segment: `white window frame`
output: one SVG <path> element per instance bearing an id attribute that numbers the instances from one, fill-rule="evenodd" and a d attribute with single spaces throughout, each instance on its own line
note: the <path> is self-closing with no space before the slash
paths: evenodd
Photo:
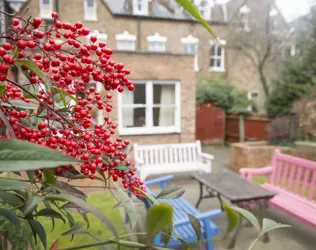
<path id="1" fill-rule="evenodd" d="M 148 15 L 148 0 L 133 0 L 133 14 L 136 15 Z M 139 2 L 142 6 L 141 10 L 138 9 L 138 6 Z"/>
<path id="2" fill-rule="evenodd" d="M 212 46 L 215 46 L 216 55 L 209 55 L 209 59 L 212 60 L 210 59 L 220 60 L 221 64 L 218 68 L 218 66 L 214 66 L 210 65 L 209 71 L 216 72 L 225 72 L 225 49 L 226 41 L 224 40 L 219 39 L 217 40 L 211 40 L 210 43 L 210 50 L 212 50 Z M 221 46 L 221 55 L 217 55 L 218 47 L 219 46 Z"/>
<path id="3" fill-rule="evenodd" d="M 246 5 L 242 6 L 239 10 L 240 18 L 240 20 L 243 25 L 243 30 L 246 32 L 250 32 L 251 30 L 249 26 L 249 15 L 251 11 L 251 9 Z"/>
<path id="4" fill-rule="evenodd" d="M 134 84 L 146 84 L 146 104 L 133 104 L 129 105 L 127 104 L 123 105 L 122 100 L 123 93 L 118 93 L 118 129 L 119 135 L 131 135 L 154 134 L 160 134 L 181 133 L 181 88 L 180 81 L 158 81 L 150 80 L 146 81 L 144 80 L 142 81 L 133 81 Z M 168 127 L 153 127 L 153 108 L 156 106 L 160 108 L 161 104 L 154 104 L 153 97 L 153 84 L 175 84 L 175 104 L 169 105 L 175 108 L 175 125 Z M 146 116 L 146 127 L 139 127 L 123 128 L 123 107 L 145 108 Z"/>
<path id="5" fill-rule="evenodd" d="M 181 38 L 182 47 L 183 53 L 190 54 L 194 54 L 194 68 L 195 72 L 197 72 L 199 71 L 198 58 L 198 47 L 199 39 L 195 37 L 194 38 L 191 34 L 186 37 Z M 184 46 L 186 45 L 191 45 L 195 46 L 195 52 L 193 52 L 189 53 L 185 51 Z"/>
<path id="6" fill-rule="evenodd" d="M 87 41 L 90 45 L 91 41 L 90 40 L 91 36 L 96 36 L 97 38 L 97 42 L 103 42 L 107 43 L 108 35 L 105 33 L 103 33 L 98 30 L 94 30 L 90 32 L 88 36 L 86 36 Z"/>
<path id="7" fill-rule="evenodd" d="M 90 12 L 88 12 L 88 5 L 87 0 L 84 0 L 84 20 L 87 21 L 96 21 L 98 20 L 97 15 L 97 2 L 98 1 L 94 0 L 94 7 L 91 8 L 91 12 L 93 12 L 93 15 L 90 15 Z"/>
<path id="8" fill-rule="evenodd" d="M 136 47 L 135 43 L 136 39 L 136 35 L 129 34 L 127 31 L 124 31 L 124 32 L 120 34 L 116 34 L 115 36 L 116 40 L 116 48 L 117 50 L 128 51 L 135 51 Z M 124 46 L 119 42 L 127 42 L 131 44 L 131 46 L 126 46 L 124 49 Z"/>
<path id="9" fill-rule="evenodd" d="M 155 34 L 151 36 L 147 36 L 148 47 L 148 51 L 153 52 L 164 52 L 166 51 L 166 47 L 167 37 L 163 36 L 156 32 L 157 33 L 153 33 Z"/>
<path id="10" fill-rule="evenodd" d="M 49 8 L 48 6 L 49 10 L 48 9 L 47 13 L 45 12 L 43 7 L 44 7 L 43 3 L 42 1 L 44 0 L 39 0 L 40 6 L 40 17 L 46 19 L 52 19 L 51 15 L 53 11 L 53 0 L 49 0 L 49 5 L 48 3 Z"/>
<path id="11" fill-rule="evenodd" d="M 257 98 L 259 98 L 259 91 L 253 90 L 255 91 L 249 91 L 248 94 L 248 100 L 253 100 L 252 96 L 253 94 L 257 94 Z M 248 112 L 253 112 L 253 107 L 250 105 L 248 105 L 248 109 L 247 107 Z"/>
<path id="12" fill-rule="evenodd" d="M 196 0 L 194 2 L 194 3 L 199 11 L 201 15 L 204 19 L 208 21 L 211 20 L 211 9 L 213 6 L 213 1 L 211 0 L 206 0 L 208 2 L 206 6 L 201 6 L 201 2 L 205 0 Z"/>

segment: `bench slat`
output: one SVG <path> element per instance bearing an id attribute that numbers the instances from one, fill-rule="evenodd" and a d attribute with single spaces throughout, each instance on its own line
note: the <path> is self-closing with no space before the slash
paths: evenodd
<path id="1" fill-rule="evenodd" d="M 300 185 L 301 184 L 301 180 L 303 172 L 303 171 L 302 167 L 298 167 L 297 165 L 297 170 L 295 183 L 293 191 L 296 194 L 298 194 Z"/>
<path id="2" fill-rule="evenodd" d="M 308 200 L 312 200 L 314 196 L 315 189 L 316 183 L 316 170 L 314 170 L 313 173 L 312 179 L 311 181 L 310 188 L 308 196 Z"/>
<path id="3" fill-rule="evenodd" d="M 301 194 L 300 192 L 301 196 L 303 196 L 304 197 L 306 193 L 306 190 L 308 183 L 309 180 L 311 175 L 311 170 L 309 169 L 305 169 L 304 177 L 302 186 L 301 190 Z"/>
<path id="4" fill-rule="evenodd" d="M 282 177 L 282 181 L 281 184 L 284 189 L 287 183 L 288 174 L 289 170 L 289 164 L 290 163 L 286 162 L 284 164 L 284 169 Z"/>
<path id="5" fill-rule="evenodd" d="M 287 189 L 288 190 L 292 190 L 292 186 L 295 173 L 295 165 L 292 165 L 291 163 L 291 170 L 288 182 Z"/>
<path id="6" fill-rule="evenodd" d="M 173 148 L 173 151 L 176 164 L 177 163 L 179 163 L 178 152 L 178 148 Z"/>

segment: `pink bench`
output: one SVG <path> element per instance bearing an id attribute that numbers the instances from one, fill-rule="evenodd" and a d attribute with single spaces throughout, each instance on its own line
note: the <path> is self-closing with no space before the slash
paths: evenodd
<path id="1" fill-rule="evenodd" d="M 274 154 L 271 166 L 258 169 L 254 169 L 244 168 L 240 169 L 240 174 L 247 180 L 251 181 L 253 176 L 262 176 L 264 175 L 268 176 L 268 181 L 261 186 L 278 194 L 270 200 L 270 205 L 278 208 L 282 210 L 316 229 L 316 162 L 288 155 L 281 153 L 279 149 L 277 149 Z"/>

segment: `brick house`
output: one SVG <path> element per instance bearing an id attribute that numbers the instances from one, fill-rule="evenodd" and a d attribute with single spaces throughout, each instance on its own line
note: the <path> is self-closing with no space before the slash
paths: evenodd
<path id="1" fill-rule="evenodd" d="M 109 47 L 114 49 L 113 61 L 122 62 L 132 70 L 131 79 L 136 87 L 135 93 L 126 91 L 122 94 L 116 95 L 113 99 L 114 107 L 111 119 L 119 123 L 118 134 L 137 143 L 174 143 L 195 141 L 195 95 L 196 83 L 205 79 L 218 78 L 226 79 L 249 93 L 249 98 L 255 99 L 261 112 L 265 98 L 259 75 L 253 67 L 253 61 L 233 47 L 236 39 L 235 32 L 238 28 L 252 39 L 250 29 L 263 29 L 266 16 L 275 16 L 274 24 L 276 29 L 286 32 L 287 28 L 285 22 L 276 8 L 271 9 L 272 0 L 249 0 L 246 5 L 242 5 L 244 0 L 194 0 L 201 14 L 211 25 L 220 39 L 216 40 L 195 20 L 178 5 L 175 0 L 158 0 L 154 3 L 146 0 L 6 0 L 6 7 L 28 9 L 28 15 L 43 17 L 48 24 L 51 20 L 50 13 L 54 11 L 58 11 L 60 20 L 64 22 L 74 22 L 80 19 L 91 30 L 91 34 L 96 34 L 99 40 L 106 41 Z M 272 77 L 277 74 L 280 59 L 268 63 L 265 70 Z M 98 112 L 95 119 L 101 122 L 103 114 Z M 102 88 L 97 83 L 97 88 Z"/>

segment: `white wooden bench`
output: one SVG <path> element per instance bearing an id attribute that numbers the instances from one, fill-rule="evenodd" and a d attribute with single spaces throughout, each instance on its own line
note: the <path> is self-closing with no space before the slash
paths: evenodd
<path id="1" fill-rule="evenodd" d="M 201 152 L 201 144 L 199 140 L 194 143 L 172 144 L 148 145 L 140 145 L 134 144 L 134 157 L 135 165 L 137 169 L 137 174 L 141 180 L 145 181 L 146 177 L 150 175 L 174 173 L 179 172 L 188 172 L 203 171 L 207 173 L 210 173 L 212 169 L 212 160 L 214 159 L 213 155 L 207 154 Z"/>

